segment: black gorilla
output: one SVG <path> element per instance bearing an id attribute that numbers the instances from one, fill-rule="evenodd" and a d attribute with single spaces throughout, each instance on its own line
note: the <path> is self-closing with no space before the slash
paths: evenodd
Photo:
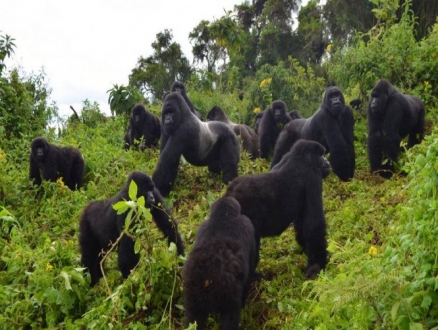
<path id="1" fill-rule="evenodd" d="M 361 105 L 362 105 L 362 100 L 358 99 L 360 98 L 355 98 L 357 99 L 354 99 L 349 103 L 352 108 L 356 110 L 359 110 Z"/>
<path id="2" fill-rule="evenodd" d="M 245 151 L 249 152 L 252 158 L 257 158 L 259 155 L 259 144 L 258 137 L 254 130 L 248 126 L 243 124 L 236 124 L 230 121 L 223 109 L 218 106 L 213 106 L 207 115 L 207 121 L 220 121 L 225 123 L 236 135 L 242 139 L 242 146 Z"/>
<path id="3" fill-rule="evenodd" d="M 259 132 L 260 158 L 268 158 L 276 143 L 278 136 L 285 126 L 288 123 L 292 120 L 287 112 L 287 107 L 285 103 L 281 100 L 277 100 L 272 103 L 271 107 L 265 110 L 264 114 L 261 119 L 259 127 Z"/>
<path id="4" fill-rule="evenodd" d="M 41 175 L 46 180 L 54 182 L 61 176 L 63 181 L 71 190 L 82 188 L 85 169 L 85 165 L 84 160 L 79 150 L 72 147 L 60 147 L 50 144 L 44 137 L 38 137 L 31 142 L 30 165 L 30 170 L 29 179 L 35 184 L 39 186 L 42 181 Z"/>
<path id="5" fill-rule="evenodd" d="M 416 144 L 420 143 L 424 136 L 425 124 L 425 110 L 424 105 L 421 100 L 414 96 L 404 94 L 395 89 L 387 79 L 381 79 L 373 88 L 368 106 L 367 114 L 368 118 L 368 140 L 367 142 L 371 173 L 378 172 L 382 177 L 389 178 L 393 175 L 394 165 L 397 161 L 400 150 L 400 143 L 403 138 L 409 135 L 407 147 L 409 148 Z M 388 162 L 384 165 L 382 162 L 384 156 L 388 158 Z"/>
<path id="6" fill-rule="evenodd" d="M 177 92 L 181 94 L 189 107 L 191 112 L 195 114 L 200 120 L 203 120 L 202 115 L 195 109 L 193 104 L 187 95 L 185 86 L 182 82 L 176 81 L 175 81 L 172 86 L 171 88 L 171 92 Z"/>
<path id="7" fill-rule="evenodd" d="M 322 188 L 322 179 L 328 175 L 330 170 L 330 165 L 324 156 L 325 148 L 317 142 L 304 140 L 298 140 L 288 153 L 283 156 L 282 160 L 267 173 L 243 176 L 232 181 L 225 195 L 235 197 L 240 204 L 243 214 L 249 217 L 254 226 L 258 251 L 260 247 L 260 237 L 278 236 L 293 222 L 297 240 L 309 259 L 306 271 L 306 276 L 311 279 L 315 279 L 321 269 L 325 268 L 327 260 L 326 222 L 323 211 Z M 257 263 L 259 259 L 257 254 Z"/>
<path id="8" fill-rule="evenodd" d="M 262 118 L 264 113 L 267 110 L 263 110 L 263 111 L 258 112 L 255 117 L 254 130 L 257 135 L 258 133 L 259 127 L 261 119 Z"/>
<path id="9" fill-rule="evenodd" d="M 176 245 L 178 254 L 183 256 L 184 252 L 184 247 L 175 221 L 172 217 L 170 210 L 166 208 L 163 198 L 148 175 L 138 171 L 134 171 L 129 175 L 125 185 L 115 196 L 101 200 L 90 202 L 84 209 L 79 220 L 79 240 L 82 257 L 81 260 L 83 265 L 88 268 L 91 278 L 91 286 L 94 286 L 102 276 L 100 265 L 102 258 L 101 250 L 105 251 L 109 249 L 111 244 L 115 242 L 123 231 L 127 212 L 123 214 L 119 214 L 113 209 L 113 205 L 118 202 L 124 200 L 129 200 L 128 192 L 130 183 L 133 179 L 138 188 L 137 197 L 143 196 L 146 202 L 145 206 L 150 209 L 154 222 L 167 238 L 169 243 L 173 241 Z M 124 278 L 127 278 L 131 271 L 137 264 L 139 260 L 139 256 L 134 252 L 134 242 L 131 237 L 125 234 L 119 242 L 118 251 L 118 266 Z"/>
<path id="10" fill-rule="evenodd" d="M 291 119 L 293 120 L 297 119 L 301 119 L 303 117 L 299 114 L 298 110 L 293 110 L 288 113 Z"/>
<path id="11" fill-rule="evenodd" d="M 339 88 L 333 86 L 326 89 L 322 103 L 319 109 L 309 119 L 298 119 L 294 120 L 283 130 L 278 139 L 274 151 L 271 167 L 278 163 L 282 157 L 291 147 L 297 138 L 316 141 L 322 144 L 330 154 L 330 161 L 334 173 L 343 181 L 347 181 L 353 178 L 354 174 L 355 166 L 354 135 L 354 119 L 352 110 L 345 103 L 343 95 Z"/>
<path id="12" fill-rule="evenodd" d="M 210 210 L 210 217 L 200 225 L 193 248 L 188 257 L 183 269 L 184 306 L 186 314 L 186 326 L 190 323 L 197 322 L 197 330 L 204 329 L 209 314 L 220 316 L 221 329 L 238 329 L 240 311 L 244 305 L 250 284 L 255 279 L 254 274 L 256 263 L 256 246 L 254 228 L 250 220 L 240 213 L 241 208 L 238 202 L 232 197 L 222 197 L 213 203 Z"/>
<path id="13" fill-rule="evenodd" d="M 125 141 L 125 150 L 129 149 L 130 146 L 135 146 L 142 150 L 146 148 L 156 147 L 160 138 L 161 134 L 161 126 L 160 122 L 159 117 L 149 112 L 142 104 L 138 104 L 132 109 L 132 113 L 129 120 L 129 126 L 126 134 L 124 139 Z"/>
<path id="14" fill-rule="evenodd" d="M 163 196 L 167 196 L 177 175 L 180 158 L 182 156 L 190 163 L 196 166 L 208 166 L 209 170 L 214 173 L 218 173 L 222 172 L 222 181 L 226 184 L 238 175 L 238 164 L 240 157 L 240 146 L 236 136 L 227 125 L 221 122 L 202 122 L 191 112 L 181 94 L 174 92 L 170 92 L 164 99 L 162 114 L 162 126 L 167 138 L 165 145 L 162 149 L 156 169 L 153 175 L 153 181 Z"/>

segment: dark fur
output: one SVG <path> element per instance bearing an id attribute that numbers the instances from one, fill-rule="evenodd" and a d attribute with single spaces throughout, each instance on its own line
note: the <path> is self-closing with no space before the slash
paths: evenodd
<path id="1" fill-rule="evenodd" d="M 165 146 L 161 152 L 156 169 L 153 175 L 153 180 L 163 196 L 167 196 L 169 193 L 177 175 L 180 158 L 182 155 L 191 164 L 197 166 L 208 166 L 210 172 L 217 173 L 222 173 L 222 181 L 226 184 L 238 176 L 238 165 L 240 157 L 240 146 L 236 136 L 227 125 L 221 122 L 210 122 L 206 123 L 199 120 L 189 109 L 181 94 L 176 92 L 171 92 L 165 97 L 162 112 L 162 123 L 164 132 L 167 136 Z"/>
<path id="2" fill-rule="evenodd" d="M 322 179 L 327 176 L 330 170 L 328 161 L 324 157 L 325 151 L 324 147 L 315 141 L 298 140 L 290 151 L 286 153 L 280 162 L 267 173 L 243 176 L 232 181 L 225 195 L 235 197 L 241 205 L 242 213 L 250 218 L 255 228 L 257 248 L 260 249 L 260 237 L 278 236 L 293 223 L 295 228 L 297 241 L 303 249 L 308 258 L 306 276 L 311 279 L 315 278 L 321 269 L 325 268 L 327 261 L 326 221 L 323 210 L 322 187 Z"/>
<path id="3" fill-rule="evenodd" d="M 54 182 L 61 176 L 63 181 L 71 190 L 82 188 L 85 169 L 85 165 L 84 160 L 79 150 L 72 147 L 60 147 L 50 144 L 44 137 L 38 137 L 31 142 L 30 167 L 29 179 L 35 184 L 40 186 L 43 179 Z"/>
<path id="4" fill-rule="evenodd" d="M 182 240 L 178 231 L 177 224 L 173 218 L 170 211 L 165 205 L 164 200 L 149 176 L 144 173 L 137 171 L 133 171 L 129 176 L 124 186 L 115 196 L 101 200 L 93 201 L 88 204 L 84 209 L 79 220 L 79 240 L 82 258 L 81 259 L 82 263 L 88 270 L 91 276 L 91 286 L 94 286 L 102 276 L 100 265 L 102 259 L 101 250 L 107 251 L 112 243 L 116 242 L 123 230 L 127 213 L 119 214 L 113 209 L 113 205 L 118 202 L 124 200 L 129 200 L 128 189 L 129 191 L 129 185 L 132 180 L 136 183 L 138 189 L 137 197 L 143 196 L 157 226 L 168 240 L 169 244 L 173 241 L 176 245 L 178 254 L 183 255 L 184 251 Z M 137 264 L 139 260 L 139 256 L 134 252 L 134 242 L 129 236 L 124 235 L 119 243 L 118 250 L 118 266 L 124 278 L 128 277 L 131 271 Z"/>
<path id="5" fill-rule="evenodd" d="M 241 138 L 242 142 L 242 148 L 250 154 L 252 158 L 258 158 L 259 154 L 259 144 L 258 137 L 254 130 L 248 126 L 243 124 L 235 124 L 228 118 L 223 109 L 218 106 L 213 106 L 207 115 L 207 121 L 220 121 L 225 123 L 237 136 Z"/>
<path id="6" fill-rule="evenodd" d="M 293 120 L 297 119 L 301 119 L 303 117 L 299 114 L 298 110 L 293 110 L 288 113 L 291 119 Z"/>
<path id="7" fill-rule="evenodd" d="M 172 86 L 171 91 L 173 92 L 177 92 L 181 94 L 189 107 L 192 113 L 193 113 L 201 120 L 203 120 L 202 115 L 195 109 L 193 104 L 189 97 L 187 95 L 186 89 L 184 84 L 182 82 L 176 81 L 175 81 Z"/>
<path id="8" fill-rule="evenodd" d="M 261 119 L 259 127 L 259 132 L 260 158 L 268 158 L 273 150 L 279 135 L 287 123 L 291 122 L 291 119 L 287 112 L 287 107 L 285 103 L 281 100 L 277 100 L 272 103 L 271 107 L 266 110 L 265 111 Z"/>
<path id="9" fill-rule="evenodd" d="M 255 115 L 255 119 L 254 128 L 255 133 L 258 135 L 258 132 L 260 124 L 261 118 L 262 118 L 264 113 L 267 110 L 262 110 L 264 111 L 261 111 Z"/>
<path id="10" fill-rule="evenodd" d="M 425 110 L 424 105 L 421 100 L 414 96 L 404 94 L 395 89 L 387 79 L 381 79 L 373 88 L 367 110 L 368 122 L 368 140 L 367 142 L 371 173 L 376 172 L 386 178 L 390 178 L 394 170 L 394 165 L 397 161 L 400 150 L 400 144 L 402 139 L 409 135 L 407 147 L 409 148 L 416 144 L 420 143 L 424 136 L 425 124 Z M 388 158 L 388 163 L 382 165 L 383 157 Z"/>
<path id="11" fill-rule="evenodd" d="M 357 99 L 354 99 L 349 103 L 352 108 L 356 110 L 359 110 L 362 104 L 362 100 L 359 99 L 359 98 L 355 98 Z"/>
<path id="12" fill-rule="evenodd" d="M 354 174 L 355 166 L 354 135 L 354 119 L 352 110 L 345 103 L 343 95 L 339 88 L 335 87 L 330 87 L 325 90 L 323 101 L 320 107 L 314 115 L 307 119 L 297 119 L 288 124 L 279 137 L 276 144 L 272 161 L 271 167 L 275 166 L 298 138 L 316 141 L 323 145 L 330 154 L 330 161 L 334 173 L 343 181 L 347 181 L 353 178 Z"/>
<path id="13" fill-rule="evenodd" d="M 238 329 L 240 311 L 244 306 L 249 286 L 254 276 L 256 257 L 256 246 L 254 228 L 250 220 L 240 213 L 240 205 L 233 197 L 222 197 L 213 203 L 210 210 L 210 217 L 200 225 L 193 248 L 188 257 L 183 269 L 184 301 L 184 306 L 186 314 L 186 327 L 190 323 L 197 322 L 198 330 L 204 330 L 209 313 L 220 317 L 221 329 Z"/>
<path id="14" fill-rule="evenodd" d="M 134 146 L 142 150 L 146 148 L 156 147 L 161 136 L 161 126 L 160 122 L 159 117 L 150 112 L 141 104 L 137 104 L 132 110 L 132 113 L 129 120 L 129 126 L 126 134 L 124 138 L 125 144 L 125 150 L 129 149 L 130 146 Z"/>

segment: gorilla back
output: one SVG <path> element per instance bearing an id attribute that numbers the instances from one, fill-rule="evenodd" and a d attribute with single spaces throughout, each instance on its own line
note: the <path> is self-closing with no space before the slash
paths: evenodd
<path id="1" fill-rule="evenodd" d="M 327 261 L 326 221 L 323 212 L 322 189 L 322 179 L 329 174 L 329 162 L 324 158 L 325 148 L 317 142 L 304 140 L 298 140 L 289 152 L 285 154 L 281 161 L 267 173 L 243 176 L 233 180 L 226 192 L 226 196 L 231 196 L 236 198 L 240 204 L 244 215 L 248 216 L 254 225 L 258 247 L 260 246 L 260 237 L 279 236 L 293 222 L 297 240 L 308 257 L 308 262 L 306 274 L 308 278 L 315 278 L 321 269 L 325 268 Z"/>
<path id="2" fill-rule="evenodd" d="M 222 173 L 222 181 L 226 184 L 236 177 L 238 173 L 238 164 L 240 157 L 240 146 L 236 136 L 227 125 L 221 122 L 202 122 L 191 112 L 181 94 L 175 92 L 171 92 L 166 95 L 163 103 L 162 116 L 162 121 L 163 133 L 168 137 L 164 147 L 161 152 L 156 169 L 153 175 L 153 180 L 163 196 L 167 196 L 170 191 L 178 172 L 179 160 L 182 155 L 191 164 L 197 166 L 208 166 L 209 170 L 214 173 Z"/>

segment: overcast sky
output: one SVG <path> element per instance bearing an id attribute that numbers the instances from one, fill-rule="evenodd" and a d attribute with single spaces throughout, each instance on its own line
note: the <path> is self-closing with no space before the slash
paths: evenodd
<path id="1" fill-rule="evenodd" d="M 98 101 L 101 110 L 109 114 L 108 97 L 107 90 L 112 88 L 113 84 L 128 85 L 128 77 L 140 56 L 146 57 L 152 54 L 151 43 L 156 40 L 156 34 L 167 29 L 171 29 L 176 42 L 180 44 L 185 55 L 191 60 L 191 47 L 187 36 L 202 19 L 211 21 L 220 18 L 225 14 L 224 10 L 232 10 L 236 4 L 240 4 L 244 0 L 192 0 L 182 1 L 170 0 L 162 1 L 140 0 L 75 0 L 71 1 L 55 0 L 2 0 L 0 8 L 0 35 L 8 34 L 15 39 L 15 55 L 7 62 L 8 68 L 20 66 L 28 73 L 37 73 L 44 67 L 48 84 L 53 90 L 50 98 L 57 103 L 62 116 L 73 114 L 68 106 L 73 105 L 77 111 L 81 109 L 83 100 Z"/>

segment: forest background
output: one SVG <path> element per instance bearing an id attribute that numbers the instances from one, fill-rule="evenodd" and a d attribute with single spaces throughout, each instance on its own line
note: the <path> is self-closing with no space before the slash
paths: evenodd
<path id="1" fill-rule="evenodd" d="M 290 110 L 296 109 L 307 118 L 319 107 L 325 87 L 335 84 L 343 90 L 347 102 L 358 97 L 364 103 L 355 113 L 356 172 L 354 181 L 342 183 L 333 174 L 324 180 L 324 209 L 328 225 L 330 261 L 326 270 L 313 282 L 304 278 L 305 257 L 296 244 L 292 228 L 278 237 L 263 240 L 259 269 L 266 277 L 253 287 L 240 319 L 244 329 L 438 329 L 437 197 L 438 173 L 437 107 L 438 85 L 438 2 L 427 0 L 328 0 L 324 5 L 312 0 L 305 6 L 294 0 L 259 0 L 240 4 L 216 21 L 200 21 L 189 35 L 194 61 L 190 64 L 168 29 L 160 32 L 152 46 L 152 55 L 140 58 L 129 75 L 129 86 L 115 85 L 108 91 L 111 116 L 104 115 L 94 100 L 84 99 L 82 111 L 66 120 L 59 118 L 56 103 L 49 103 L 50 90 L 44 73 L 30 74 L 19 68 L 6 68 L 5 61 L 15 50 L 14 36 L 0 35 L 0 323 L 4 329 L 83 328 L 181 329 L 183 320 L 181 270 L 173 247 L 169 248 L 146 216 L 131 231 L 142 260 L 131 276 L 124 282 L 117 270 L 116 253 L 110 253 L 105 263 L 105 278 L 92 290 L 81 265 L 77 239 L 79 215 L 83 207 L 92 200 L 112 196 L 122 186 L 129 171 L 140 170 L 152 175 L 159 155 L 159 150 L 123 151 L 122 144 L 128 116 L 134 104 L 142 101 L 153 113 L 160 114 L 161 98 L 175 80 L 184 81 L 195 106 L 204 116 L 213 105 L 221 105 L 232 121 L 252 125 L 255 113 L 266 108 L 273 100 L 283 99 Z M 365 111 L 371 88 L 381 78 L 386 78 L 401 91 L 421 97 L 427 108 L 427 135 L 423 143 L 402 154 L 398 167 L 408 174 L 385 180 L 370 174 L 366 153 L 367 124 Z M 209 175 L 206 169 L 182 163 L 175 189 L 166 201 L 178 222 L 189 253 L 199 224 L 208 217 L 209 207 L 225 190 L 218 177 Z M 72 192 L 60 182 L 43 184 L 44 194 L 37 197 L 28 180 L 30 140 L 41 135 L 57 145 L 69 145 L 79 148 L 86 161 L 86 183 L 84 189 Z M 264 160 L 251 160 L 244 154 L 239 166 L 239 175 L 267 172 L 270 164 Z M 129 207 L 142 207 L 133 202 Z M 212 320 L 210 328 L 218 328 Z"/>

